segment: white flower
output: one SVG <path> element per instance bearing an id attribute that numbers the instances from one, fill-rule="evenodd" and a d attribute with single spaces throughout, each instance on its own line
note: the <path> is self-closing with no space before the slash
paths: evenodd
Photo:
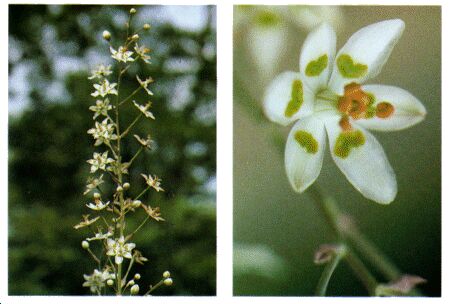
<path id="1" fill-rule="evenodd" d="M 106 116 L 108 115 L 108 111 L 112 109 L 112 107 L 108 98 L 104 99 L 106 100 L 97 100 L 95 106 L 90 106 L 89 109 L 90 110 L 94 112 L 95 112 L 93 119 L 96 119 L 98 116 L 103 115 L 101 116 Z"/>
<path id="2" fill-rule="evenodd" d="M 150 135 L 147 135 L 147 139 L 144 139 L 135 134 L 134 136 L 136 139 L 144 148 L 151 149 L 154 143 L 154 141 L 152 140 Z"/>
<path id="3" fill-rule="evenodd" d="M 133 100 L 133 104 L 148 118 L 155 119 L 154 115 L 149 111 L 148 110 L 151 106 L 151 102 L 148 102 L 145 106 L 137 104 L 135 100 Z"/>
<path id="4" fill-rule="evenodd" d="M 103 173 L 98 179 L 96 178 L 91 178 L 93 177 L 88 178 L 88 184 L 86 185 L 86 189 L 84 193 L 82 194 L 86 195 L 87 194 L 98 187 L 98 186 L 104 182 L 103 179 Z"/>
<path id="5" fill-rule="evenodd" d="M 87 207 L 93 210 L 99 211 L 104 209 L 110 204 L 109 200 L 107 203 L 103 203 L 100 199 L 95 199 L 95 202 L 93 203 L 86 204 Z"/>
<path id="6" fill-rule="evenodd" d="M 104 234 L 100 232 L 95 234 L 95 236 L 90 238 L 87 238 L 88 241 L 99 240 L 107 239 L 108 238 L 112 236 L 114 234 L 110 231 L 108 231 L 108 232 Z"/>
<path id="7" fill-rule="evenodd" d="M 120 46 L 117 51 L 111 47 L 110 48 L 111 53 L 112 55 L 111 57 L 120 62 L 121 61 L 127 63 L 125 62 L 131 61 L 131 62 L 135 60 L 130 56 L 134 55 L 132 51 L 127 51 L 126 47 Z"/>
<path id="8" fill-rule="evenodd" d="M 132 257 L 131 251 L 135 248 L 135 244 L 133 243 L 125 243 L 124 237 L 123 236 L 118 239 L 115 240 L 111 239 L 107 239 L 107 250 L 108 250 L 106 254 L 109 256 L 115 256 L 115 262 L 116 264 L 120 264 L 123 262 L 123 258 L 126 258 L 131 259 Z"/>
<path id="9" fill-rule="evenodd" d="M 297 120 L 288 137 L 285 150 L 285 166 L 288 178 L 295 191 L 302 192 L 314 182 L 320 173 L 326 142 L 326 132 L 328 136 L 332 158 L 351 184 L 367 198 L 386 205 L 395 199 L 397 187 L 395 175 L 380 144 L 367 129 L 382 131 L 391 131 L 400 130 L 416 124 L 423 120 L 426 113 L 424 106 L 410 93 L 398 87 L 382 85 L 360 85 L 365 81 L 376 76 L 386 62 L 394 46 L 403 32 L 404 22 L 400 19 L 383 21 L 367 26 L 356 32 L 337 54 L 335 60 L 336 38 L 334 30 L 327 24 L 323 24 L 309 34 L 304 43 L 300 57 L 300 72 L 285 72 L 276 77 L 268 87 L 264 99 L 264 110 L 269 119 L 285 126 Z"/>
<path id="10" fill-rule="evenodd" d="M 95 69 L 91 71 L 92 75 L 87 79 L 93 79 L 97 78 L 101 79 L 111 74 L 112 74 L 111 67 L 111 65 L 106 66 L 102 64 L 100 64 Z"/>
<path id="11" fill-rule="evenodd" d="M 95 92 L 91 93 L 91 96 L 95 97 L 99 96 L 104 97 L 109 94 L 117 95 L 118 93 L 116 89 L 114 88 L 118 85 L 115 83 L 111 83 L 111 85 L 107 79 L 103 79 L 102 83 L 100 84 L 93 84 L 93 85 L 96 90 Z"/>
<path id="12" fill-rule="evenodd" d="M 74 226 L 74 229 L 78 229 L 83 228 L 89 226 L 97 221 L 100 217 L 92 218 L 94 219 L 89 219 L 89 216 L 91 215 L 83 215 L 83 221 L 78 224 Z"/>
<path id="13" fill-rule="evenodd" d="M 148 64 L 152 63 L 150 61 L 151 57 L 145 53 L 151 52 L 150 51 L 150 49 L 144 46 L 143 45 L 139 47 L 137 43 L 136 43 L 134 48 L 136 53 L 140 56 L 139 57 L 146 63 Z"/>
<path id="14" fill-rule="evenodd" d="M 93 273 L 94 274 L 88 275 L 84 274 L 83 276 L 85 280 L 85 281 L 82 286 L 85 287 L 90 287 L 91 292 L 94 293 L 99 293 L 101 292 L 101 288 L 105 286 L 106 281 L 111 279 L 115 279 L 115 274 L 111 273 L 110 273 L 108 269 L 106 269 L 101 272 L 99 270 L 95 269 Z"/>
<path id="15" fill-rule="evenodd" d="M 95 127 L 88 130 L 87 133 L 92 135 L 96 141 L 94 145 L 97 146 L 103 143 L 109 143 L 110 140 L 116 140 L 117 136 L 114 132 L 114 125 L 112 124 L 108 124 L 108 120 L 106 117 L 101 123 L 97 122 L 95 122 Z"/>
<path id="16" fill-rule="evenodd" d="M 145 80 L 144 81 L 140 79 L 138 75 L 136 75 L 136 77 L 140 85 L 145 89 L 148 94 L 149 95 L 153 95 L 153 92 L 152 92 L 147 88 L 148 84 L 152 83 L 154 81 L 152 77 L 150 77 Z"/>
<path id="17" fill-rule="evenodd" d="M 112 158 L 108 158 L 108 151 L 107 151 L 103 153 L 98 153 L 94 152 L 93 155 L 93 159 L 88 160 L 87 163 L 91 164 L 91 168 L 89 172 L 94 173 L 99 169 L 104 171 L 106 170 L 106 166 L 114 161 Z"/>
<path id="18" fill-rule="evenodd" d="M 141 175 L 145 180 L 148 186 L 153 187 L 157 192 L 161 191 L 165 191 L 160 187 L 161 181 L 156 175 L 153 177 L 149 174 L 148 176 L 144 174 L 141 174 Z"/>

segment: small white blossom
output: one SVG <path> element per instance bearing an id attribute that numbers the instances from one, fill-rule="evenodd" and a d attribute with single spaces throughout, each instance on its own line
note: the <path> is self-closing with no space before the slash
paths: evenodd
<path id="1" fill-rule="evenodd" d="M 97 122 L 95 122 L 95 127 L 88 130 L 87 133 L 92 135 L 95 140 L 96 138 L 95 146 L 101 145 L 102 143 L 106 143 L 108 144 L 110 140 L 116 140 L 117 136 L 114 132 L 114 125 L 112 124 L 108 124 L 108 120 L 106 117 L 101 123 Z"/>
<path id="2" fill-rule="evenodd" d="M 94 219 L 89 219 L 89 216 L 91 215 L 83 215 L 83 221 L 78 224 L 74 226 L 74 229 L 78 229 L 89 226 L 90 225 L 97 221 L 100 217 L 92 218 Z"/>
<path id="3" fill-rule="evenodd" d="M 155 119 L 155 118 L 152 112 L 148 111 L 148 110 L 151 106 L 151 102 L 149 102 L 145 105 L 146 106 L 140 105 L 134 100 L 133 99 L 133 104 L 148 118 Z"/>
<path id="4" fill-rule="evenodd" d="M 140 85 L 145 89 L 148 94 L 149 95 L 153 95 L 153 91 L 152 93 L 147 87 L 148 85 L 154 81 L 152 77 L 150 77 L 144 80 L 144 81 L 140 79 L 138 75 L 136 75 L 136 77 Z"/>
<path id="5" fill-rule="evenodd" d="M 108 250 L 106 254 L 109 256 L 115 256 L 115 262 L 116 264 L 120 264 L 123 262 L 123 258 L 131 259 L 132 257 L 131 251 L 135 248 L 135 244 L 133 243 L 128 243 L 126 244 L 123 236 L 118 239 L 115 240 L 111 239 L 107 239 L 107 248 Z"/>
<path id="6" fill-rule="evenodd" d="M 145 180 L 148 186 L 153 187 L 157 192 L 161 191 L 165 191 L 160 187 L 161 182 L 161 178 L 160 180 L 156 175 L 153 177 L 149 174 L 148 176 L 144 174 L 141 174 Z"/>
<path id="7" fill-rule="evenodd" d="M 151 52 L 150 51 L 150 49 L 142 45 L 143 46 L 138 46 L 137 42 L 134 48 L 135 50 L 135 51 L 139 56 L 145 63 L 149 64 L 151 63 L 150 61 L 151 57 L 145 53 Z"/>
<path id="8" fill-rule="evenodd" d="M 107 79 L 104 79 L 102 83 L 100 84 L 93 84 L 93 85 L 96 90 L 95 92 L 91 93 L 91 96 L 95 97 L 99 96 L 104 97 L 109 94 L 116 95 L 118 94 L 117 90 L 114 88 L 118 85 L 115 83 L 111 83 L 111 85 Z"/>
<path id="9" fill-rule="evenodd" d="M 85 280 L 84 284 L 83 282 L 83 287 L 89 287 L 92 293 L 100 293 L 102 288 L 105 286 L 105 282 L 112 279 L 115 279 L 115 274 L 109 272 L 108 268 L 101 272 L 99 270 L 95 269 L 92 275 L 83 275 Z"/>
<path id="10" fill-rule="evenodd" d="M 82 194 L 86 195 L 87 194 L 98 187 L 98 186 L 104 182 L 103 179 L 103 174 L 98 178 L 91 178 L 93 177 L 88 178 L 88 184 L 86 185 L 86 189 L 84 193 Z"/>
<path id="11" fill-rule="evenodd" d="M 125 62 L 125 63 L 129 61 L 133 62 L 135 60 L 130 56 L 134 55 L 132 51 L 127 51 L 126 47 L 120 46 L 117 51 L 114 48 L 110 47 L 110 50 L 112 55 L 111 57 L 120 62 L 120 61 Z"/>
<path id="12" fill-rule="evenodd" d="M 151 136 L 149 135 L 148 134 L 147 139 L 143 139 L 139 137 L 139 136 L 135 134 L 134 136 L 139 143 L 144 147 L 148 149 L 152 149 L 151 148 L 154 142 L 155 141 L 151 140 Z"/>
<path id="13" fill-rule="evenodd" d="M 106 116 L 108 115 L 108 111 L 112 109 L 112 107 L 108 98 L 104 99 L 106 100 L 97 100 L 95 106 L 90 106 L 89 109 L 90 110 L 94 112 L 95 112 L 93 119 L 96 119 L 98 116 L 103 115 L 101 116 Z"/>
<path id="14" fill-rule="evenodd" d="M 93 159 L 88 160 L 87 163 L 91 164 L 91 168 L 89 172 L 94 173 L 98 170 L 102 170 L 104 171 L 106 170 L 106 166 L 114 161 L 112 158 L 108 158 L 108 151 L 102 153 L 93 152 Z"/>
<path id="15" fill-rule="evenodd" d="M 108 232 L 104 234 L 100 232 L 95 234 L 95 236 L 90 238 L 87 238 L 88 241 L 99 240 L 107 239 L 108 238 L 112 236 L 114 234 L 110 231 L 108 231 Z"/>
<path id="16" fill-rule="evenodd" d="M 91 71 L 92 75 L 87 79 L 97 79 L 95 78 L 101 79 L 111 74 L 112 74 L 111 68 L 111 64 L 106 66 L 102 64 L 100 64 L 95 69 Z"/>
<path id="17" fill-rule="evenodd" d="M 104 209 L 110 204 L 109 200 L 107 203 L 103 203 L 100 199 L 96 199 L 93 203 L 86 204 L 87 207 L 93 210 L 99 211 Z"/>

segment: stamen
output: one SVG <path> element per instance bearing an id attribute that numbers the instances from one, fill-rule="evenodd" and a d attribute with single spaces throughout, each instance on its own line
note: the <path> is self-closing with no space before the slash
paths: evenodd
<path id="1" fill-rule="evenodd" d="M 339 125 L 343 131 L 351 131 L 352 129 L 352 125 L 350 123 L 349 118 L 348 116 L 344 116 L 340 119 L 339 124 Z"/>
<path id="2" fill-rule="evenodd" d="M 376 105 L 376 116 L 380 118 L 387 118 L 391 116 L 394 112 L 395 110 L 393 105 L 387 102 L 382 102 Z"/>

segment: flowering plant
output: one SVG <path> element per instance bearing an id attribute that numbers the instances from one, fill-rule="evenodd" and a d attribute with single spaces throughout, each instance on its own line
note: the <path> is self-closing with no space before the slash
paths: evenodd
<path id="1" fill-rule="evenodd" d="M 152 149 L 152 142 L 150 134 L 145 140 L 135 133 L 134 137 L 141 146 L 131 159 L 127 160 L 123 159 L 123 141 L 130 133 L 137 122 L 144 118 L 155 120 L 154 115 L 150 112 L 151 102 L 147 101 L 145 105 L 131 99 L 143 88 L 149 96 L 153 95 L 148 86 L 154 79 L 150 77 L 143 81 L 137 76 L 138 87 L 128 96 L 122 98 L 120 88 L 121 79 L 133 63 L 137 63 L 141 60 L 146 64 L 150 64 L 149 48 L 138 44 L 140 31 L 149 31 L 150 25 L 145 23 L 139 31 L 131 33 L 131 20 L 137 9 L 132 8 L 129 13 L 129 18 L 127 24 L 127 38 L 116 50 L 111 43 L 111 34 L 107 31 L 103 31 L 103 38 L 109 42 L 110 46 L 111 57 L 117 62 L 117 82 L 109 82 L 108 77 L 113 74 L 111 65 L 100 65 L 93 71 L 89 79 L 97 81 L 93 86 L 95 91 L 90 95 L 96 99 L 95 105 L 88 107 L 93 112 L 94 126 L 86 132 L 95 139 L 94 146 L 103 149 L 98 152 L 94 152 L 92 158 L 87 161 L 90 166 L 90 174 L 102 174 L 89 177 L 84 195 L 92 195 L 92 200 L 86 204 L 91 213 L 83 216 L 83 221 L 73 227 L 77 229 L 89 227 L 94 235 L 82 241 L 82 246 L 92 257 L 98 266 L 91 275 L 84 275 L 85 282 L 82 286 L 89 287 L 91 292 L 98 295 L 107 294 L 109 289 L 117 295 L 123 295 L 129 287 L 129 293 L 133 295 L 139 294 L 140 288 L 137 282 L 141 277 L 139 273 L 131 274 L 134 263 L 143 264 L 148 261 L 136 247 L 132 240 L 136 233 L 151 219 L 157 222 L 164 221 L 159 211 L 159 207 L 152 207 L 140 201 L 143 195 L 152 188 L 157 191 L 164 191 L 161 186 L 161 180 L 156 176 L 142 174 L 144 187 L 140 194 L 134 197 L 129 194 L 130 184 L 127 180 L 129 169 L 142 151 Z M 122 127 L 120 116 L 121 108 L 132 103 L 137 110 L 136 117 L 126 128 Z M 127 217 L 141 209 L 147 215 L 138 226 L 131 230 L 128 226 Z M 169 272 L 165 270 L 159 282 L 149 288 L 145 295 L 149 294 L 162 285 L 172 286 L 173 281 Z M 110 183 L 114 186 L 111 194 L 108 190 Z M 110 178 L 104 180 L 104 174 Z M 90 245 L 95 242 L 95 246 Z"/>

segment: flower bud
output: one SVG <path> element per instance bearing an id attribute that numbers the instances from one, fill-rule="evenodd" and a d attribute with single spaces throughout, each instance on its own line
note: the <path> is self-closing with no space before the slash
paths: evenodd
<path id="1" fill-rule="evenodd" d="M 100 199 L 101 196 L 100 193 L 96 192 L 93 194 L 94 199 Z"/>
<path id="2" fill-rule="evenodd" d="M 141 206 L 141 201 L 139 200 L 135 200 L 134 202 L 133 200 L 132 206 L 133 208 L 137 208 Z"/>
<path id="3" fill-rule="evenodd" d="M 138 40 L 139 39 L 139 35 L 138 34 L 134 34 L 131 38 L 133 40 Z"/>
<path id="4" fill-rule="evenodd" d="M 136 13 L 136 9 L 135 8 L 131 8 L 130 10 L 130 14 L 135 14 Z"/>
<path id="5" fill-rule="evenodd" d="M 135 281 L 134 280 L 130 280 L 127 284 L 128 285 L 133 285 L 134 286 L 135 285 Z"/>
<path id="6" fill-rule="evenodd" d="M 137 272 L 134 276 L 135 281 L 136 280 L 139 280 L 141 277 L 142 276 L 138 273 Z"/>
<path id="7" fill-rule="evenodd" d="M 110 32 L 105 30 L 106 31 L 103 31 L 102 35 L 104 39 L 109 41 L 111 37 L 111 33 Z"/>
<path id="8" fill-rule="evenodd" d="M 170 272 L 169 271 L 165 271 L 163 274 L 163 277 L 166 278 L 170 278 Z"/>
<path id="9" fill-rule="evenodd" d="M 140 285 L 136 284 L 132 286 L 130 290 L 131 294 L 134 295 L 138 294 L 139 292 L 139 286 Z"/>
<path id="10" fill-rule="evenodd" d="M 88 249 L 89 247 L 90 246 L 88 241 L 84 240 L 83 240 L 81 244 L 83 249 Z"/>
<path id="11" fill-rule="evenodd" d="M 164 280 L 164 284 L 167 286 L 171 286 L 173 284 L 173 280 L 170 278 L 168 278 Z"/>
<path id="12" fill-rule="evenodd" d="M 123 190 L 122 186 L 118 186 L 116 189 L 117 192 L 122 192 Z"/>
<path id="13" fill-rule="evenodd" d="M 107 285 L 109 286 L 113 286 L 114 282 L 112 279 L 108 279 L 107 281 Z"/>
<path id="14" fill-rule="evenodd" d="M 128 190 L 130 188 L 130 184 L 127 182 L 123 184 L 123 188 L 124 190 Z"/>
<path id="15" fill-rule="evenodd" d="M 143 29 L 145 30 L 149 30 L 151 28 L 150 24 L 147 23 L 143 25 Z"/>

